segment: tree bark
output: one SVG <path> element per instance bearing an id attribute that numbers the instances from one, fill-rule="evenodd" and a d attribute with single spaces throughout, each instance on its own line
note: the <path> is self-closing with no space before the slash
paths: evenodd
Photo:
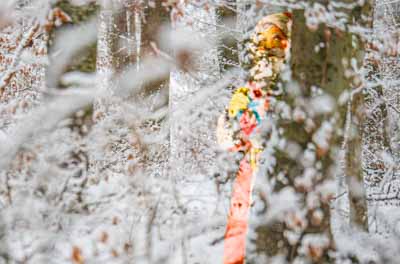
<path id="1" fill-rule="evenodd" d="M 280 140 L 274 139 L 274 132 L 270 130 L 272 134 L 268 149 L 274 149 L 274 162 L 266 167 L 266 172 L 270 186 L 274 191 L 273 195 L 260 191 L 266 204 L 266 214 L 274 208 L 275 195 L 293 198 L 296 202 L 294 207 L 285 211 L 280 218 L 275 218 L 267 225 L 261 227 L 268 234 L 273 234 L 275 246 L 264 245 L 268 256 L 283 255 L 290 262 L 301 260 L 316 263 L 326 263 L 332 261 L 331 250 L 335 250 L 335 243 L 331 231 L 331 219 L 330 204 L 334 196 L 334 177 L 338 172 L 338 158 L 343 140 L 347 106 L 339 99 L 344 94 L 352 92 L 350 87 L 355 87 L 357 82 L 354 78 L 349 78 L 346 73 L 347 66 L 342 62 L 354 58 L 360 63 L 360 56 L 355 50 L 362 48 L 361 41 L 355 47 L 352 43 L 353 34 L 325 24 L 307 24 L 304 10 L 293 10 L 292 44 L 290 65 L 292 81 L 285 80 L 283 84 L 285 93 L 277 101 L 273 115 L 278 127 L 277 133 Z M 359 182 L 361 177 L 360 156 L 352 156 L 360 152 L 360 135 L 355 134 L 348 142 L 348 149 L 353 148 L 345 156 L 345 174 L 348 180 L 355 179 Z M 365 227 L 365 199 L 362 194 L 351 192 L 353 220 Z M 360 97 L 353 97 L 351 109 L 355 117 L 361 118 L 359 113 Z M 323 2 L 321 8 L 324 9 L 329 3 Z"/>

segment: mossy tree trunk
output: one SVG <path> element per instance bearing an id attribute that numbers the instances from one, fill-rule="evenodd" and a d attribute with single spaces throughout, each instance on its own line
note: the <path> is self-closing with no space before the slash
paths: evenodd
<path id="1" fill-rule="evenodd" d="M 294 10 L 291 42 L 290 79 L 282 82 L 284 93 L 277 101 L 274 112 L 278 127 L 279 143 L 273 146 L 275 149 L 273 167 L 267 174 L 274 194 L 264 194 L 263 198 L 266 204 L 266 214 L 277 205 L 273 203 L 274 195 L 283 195 L 282 199 L 293 199 L 293 206 L 285 211 L 267 225 L 258 227 L 259 237 L 256 242 L 269 256 L 282 255 L 291 263 L 296 260 L 305 260 L 315 263 L 327 263 L 332 261 L 332 254 L 328 254 L 336 249 L 331 229 L 331 221 L 330 204 L 334 197 L 335 189 L 335 175 L 341 170 L 338 169 L 345 131 L 346 110 L 349 103 L 353 118 L 349 122 L 354 123 L 354 133 L 348 137 L 345 158 L 344 173 L 349 182 L 357 182 L 362 190 L 361 149 L 361 136 L 358 129 L 361 123 L 363 104 L 361 92 L 354 90 L 360 86 L 359 76 L 350 74 L 351 70 L 349 66 L 352 59 L 361 64 L 363 55 L 363 45 L 361 39 L 350 33 L 325 24 L 307 25 L 305 10 Z M 356 193 L 350 190 L 352 221 L 366 228 L 366 204 L 363 190 Z M 369 7 L 364 6 L 356 11 L 363 14 L 368 14 Z M 347 11 L 349 17 L 358 17 L 354 11 Z M 352 95 L 347 101 L 343 101 L 344 95 Z M 259 241 L 264 237 L 274 237 L 266 241 Z"/>

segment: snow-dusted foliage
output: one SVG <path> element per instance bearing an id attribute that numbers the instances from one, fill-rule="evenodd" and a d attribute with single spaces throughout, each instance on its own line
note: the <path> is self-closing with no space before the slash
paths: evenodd
<path id="1" fill-rule="evenodd" d="M 184 245 L 177 253 L 182 255 L 190 263 L 206 263 L 210 257 L 221 263 L 221 244 L 217 245 L 212 244 L 213 240 L 218 239 L 223 236 L 224 224 L 220 222 L 216 224 L 214 220 L 226 216 L 226 195 L 220 190 L 216 179 L 219 172 L 217 165 L 218 161 L 217 156 L 218 149 L 215 135 L 217 118 L 223 109 L 227 91 L 219 85 L 220 73 L 217 45 L 217 22 L 216 11 L 214 7 L 205 10 L 203 6 L 189 4 L 184 7 L 182 16 L 173 25 L 176 30 L 182 32 L 181 37 L 174 40 L 176 46 L 174 51 L 177 57 L 190 56 L 185 68 L 172 70 L 170 77 L 169 102 L 170 126 L 170 144 L 171 150 L 169 160 L 170 176 L 175 188 L 179 215 L 178 224 L 183 225 L 191 225 L 199 230 L 197 236 L 183 241 Z M 211 230 L 204 230 L 201 226 L 209 223 Z M 199 46 L 189 46 L 190 42 L 194 44 Z M 189 36 L 192 40 L 184 39 Z"/>
<path id="2" fill-rule="evenodd" d="M 399 134 L 399 99 L 398 80 L 399 74 L 397 38 L 398 30 L 399 3 L 395 1 L 377 1 L 375 5 L 372 44 L 369 52 L 370 56 L 368 74 L 371 85 L 366 91 L 369 97 L 368 110 L 370 114 L 365 126 L 364 153 L 364 166 L 369 208 L 369 224 L 371 231 L 388 236 L 397 228 L 398 216 L 390 213 L 397 210 L 399 205 L 398 193 L 399 189 L 399 170 L 398 166 L 399 154 L 399 144 L 398 140 Z"/>

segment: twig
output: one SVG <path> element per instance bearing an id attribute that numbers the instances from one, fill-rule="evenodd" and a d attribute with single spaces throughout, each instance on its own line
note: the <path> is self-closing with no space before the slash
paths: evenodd
<path id="1" fill-rule="evenodd" d="M 22 39 L 17 47 L 14 55 L 13 60 L 8 70 L 3 75 L 0 80 L 0 90 L 3 90 L 9 83 L 12 78 L 16 73 L 18 69 L 17 68 L 18 64 L 20 63 L 23 50 L 32 40 L 34 35 L 39 29 L 39 23 L 35 22 L 28 32 Z"/>

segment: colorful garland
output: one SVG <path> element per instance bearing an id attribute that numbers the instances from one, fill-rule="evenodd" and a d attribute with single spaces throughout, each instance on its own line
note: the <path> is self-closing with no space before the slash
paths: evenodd
<path id="1" fill-rule="evenodd" d="M 291 13 L 279 13 L 267 16 L 259 21 L 251 38 L 245 43 L 249 67 L 249 78 L 245 85 L 235 90 L 229 104 L 226 114 L 220 117 L 218 121 L 217 137 L 219 144 L 230 151 L 243 153 L 243 157 L 240 163 L 238 172 L 234 183 L 224 242 L 224 264 L 243 263 L 245 256 L 245 245 L 251 199 L 252 183 L 256 174 L 259 157 L 266 140 L 261 134 L 261 125 L 270 109 L 270 101 L 276 93 L 276 82 L 287 57 L 289 49 L 289 45 L 291 22 Z"/>

